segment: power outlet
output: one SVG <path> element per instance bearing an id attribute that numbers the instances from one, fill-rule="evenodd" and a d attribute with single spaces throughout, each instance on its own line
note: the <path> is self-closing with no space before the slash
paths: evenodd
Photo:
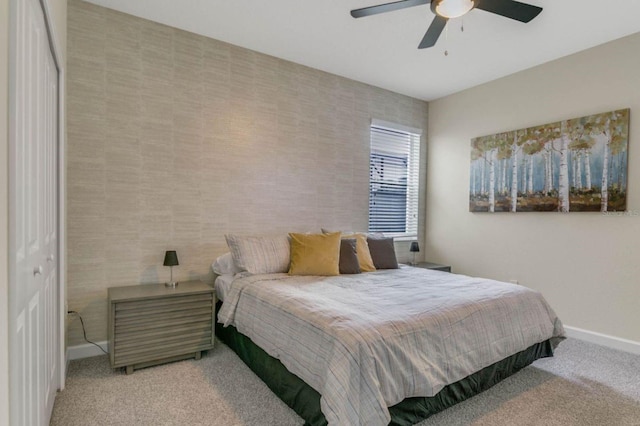
<path id="1" fill-rule="evenodd" d="M 508 281 L 513 284 L 519 285 L 519 281 L 516 279 L 512 279 Z"/>

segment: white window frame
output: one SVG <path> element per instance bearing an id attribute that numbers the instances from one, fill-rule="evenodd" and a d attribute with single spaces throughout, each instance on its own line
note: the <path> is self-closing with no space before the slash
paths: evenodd
<path id="1" fill-rule="evenodd" d="M 423 130 L 381 120 L 373 119 L 370 128 L 370 171 L 369 194 L 369 215 L 368 226 L 369 232 L 382 232 L 387 236 L 393 237 L 397 240 L 408 240 L 417 238 L 418 234 L 419 202 L 420 149 L 422 132 Z M 377 151 L 380 152 L 380 144 L 385 143 L 384 138 L 384 131 L 392 132 L 400 135 L 401 138 L 406 137 L 408 145 L 397 151 L 398 155 L 406 154 L 408 155 L 406 180 L 407 179 L 405 228 L 405 232 L 390 232 L 383 229 L 372 229 L 371 225 L 372 221 L 372 214 L 371 209 L 373 193 L 372 168 L 372 158 L 371 154 Z M 390 137 L 389 144 L 397 144 L 397 138 Z"/>

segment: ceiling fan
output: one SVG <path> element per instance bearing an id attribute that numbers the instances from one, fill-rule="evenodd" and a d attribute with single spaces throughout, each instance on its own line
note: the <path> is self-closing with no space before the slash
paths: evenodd
<path id="1" fill-rule="evenodd" d="M 402 0 L 395 2 L 352 10 L 350 15 L 355 18 L 359 18 L 373 15 L 431 3 L 431 10 L 436 15 L 419 45 L 419 49 L 428 48 L 434 46 L 447 23 L 449 19 L 459 17 L 476 8 L 525 23 L 531 21 L 542 11 L 541 7 L 519 2 L 514 0 Z"/>

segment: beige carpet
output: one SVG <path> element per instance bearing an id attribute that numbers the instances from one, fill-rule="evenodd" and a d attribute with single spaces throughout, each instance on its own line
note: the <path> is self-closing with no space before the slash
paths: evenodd
<path id="1" fill-rule="evenodd" d="M 79 425 L 270 425 L 279 426 L 302 425 L 303 421 L 271 392 L 236 356 L 229 348 L 217 341 L 216 347 L 199 361 L 184 361 L 140 370 L 129 376 L 110 369 L 106 356 L 74 361 L 70 364 L 66 389 L 57 396 L 51 425 Z M 576 426 L 613 426 L 640 425 L 640 357 L 571 339 L 560 344 L 554 358 L 541 360 L 483 393 L 421 422 L 419 426 L 462 425 L 511 426 L 515 425 Z"/>

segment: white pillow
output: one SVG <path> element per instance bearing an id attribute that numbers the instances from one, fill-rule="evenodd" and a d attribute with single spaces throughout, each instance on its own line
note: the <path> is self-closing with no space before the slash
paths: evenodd
<path id="1" fill-rule="evenodd" d="M 280 273 L 289 271 L 290 255 L 290 245 L 288 236 L 284 235 L 271 237 L 265 237 L 226 235 L 225 237 L 232 254 L 235 265 L 242 272 L 246 271 L 252 274 Z"/>
<path id="2" fill-rule="evenodd" d="M 241 271 L 237 268 L 233 260 L 232 254 L 229 252 L 220 256 L 213 262 L 212 267 L 213 272 L 218 275 L 234 275 Z"/>
<path id="3" fill-rule="evenodd" d="M 217 299 L 221 301 L 225 301 L 226 293 L 228 293 L 233 283 L 235 276 L 233 275 L 220 275 L 215 279 L 214 286 Z"/>

